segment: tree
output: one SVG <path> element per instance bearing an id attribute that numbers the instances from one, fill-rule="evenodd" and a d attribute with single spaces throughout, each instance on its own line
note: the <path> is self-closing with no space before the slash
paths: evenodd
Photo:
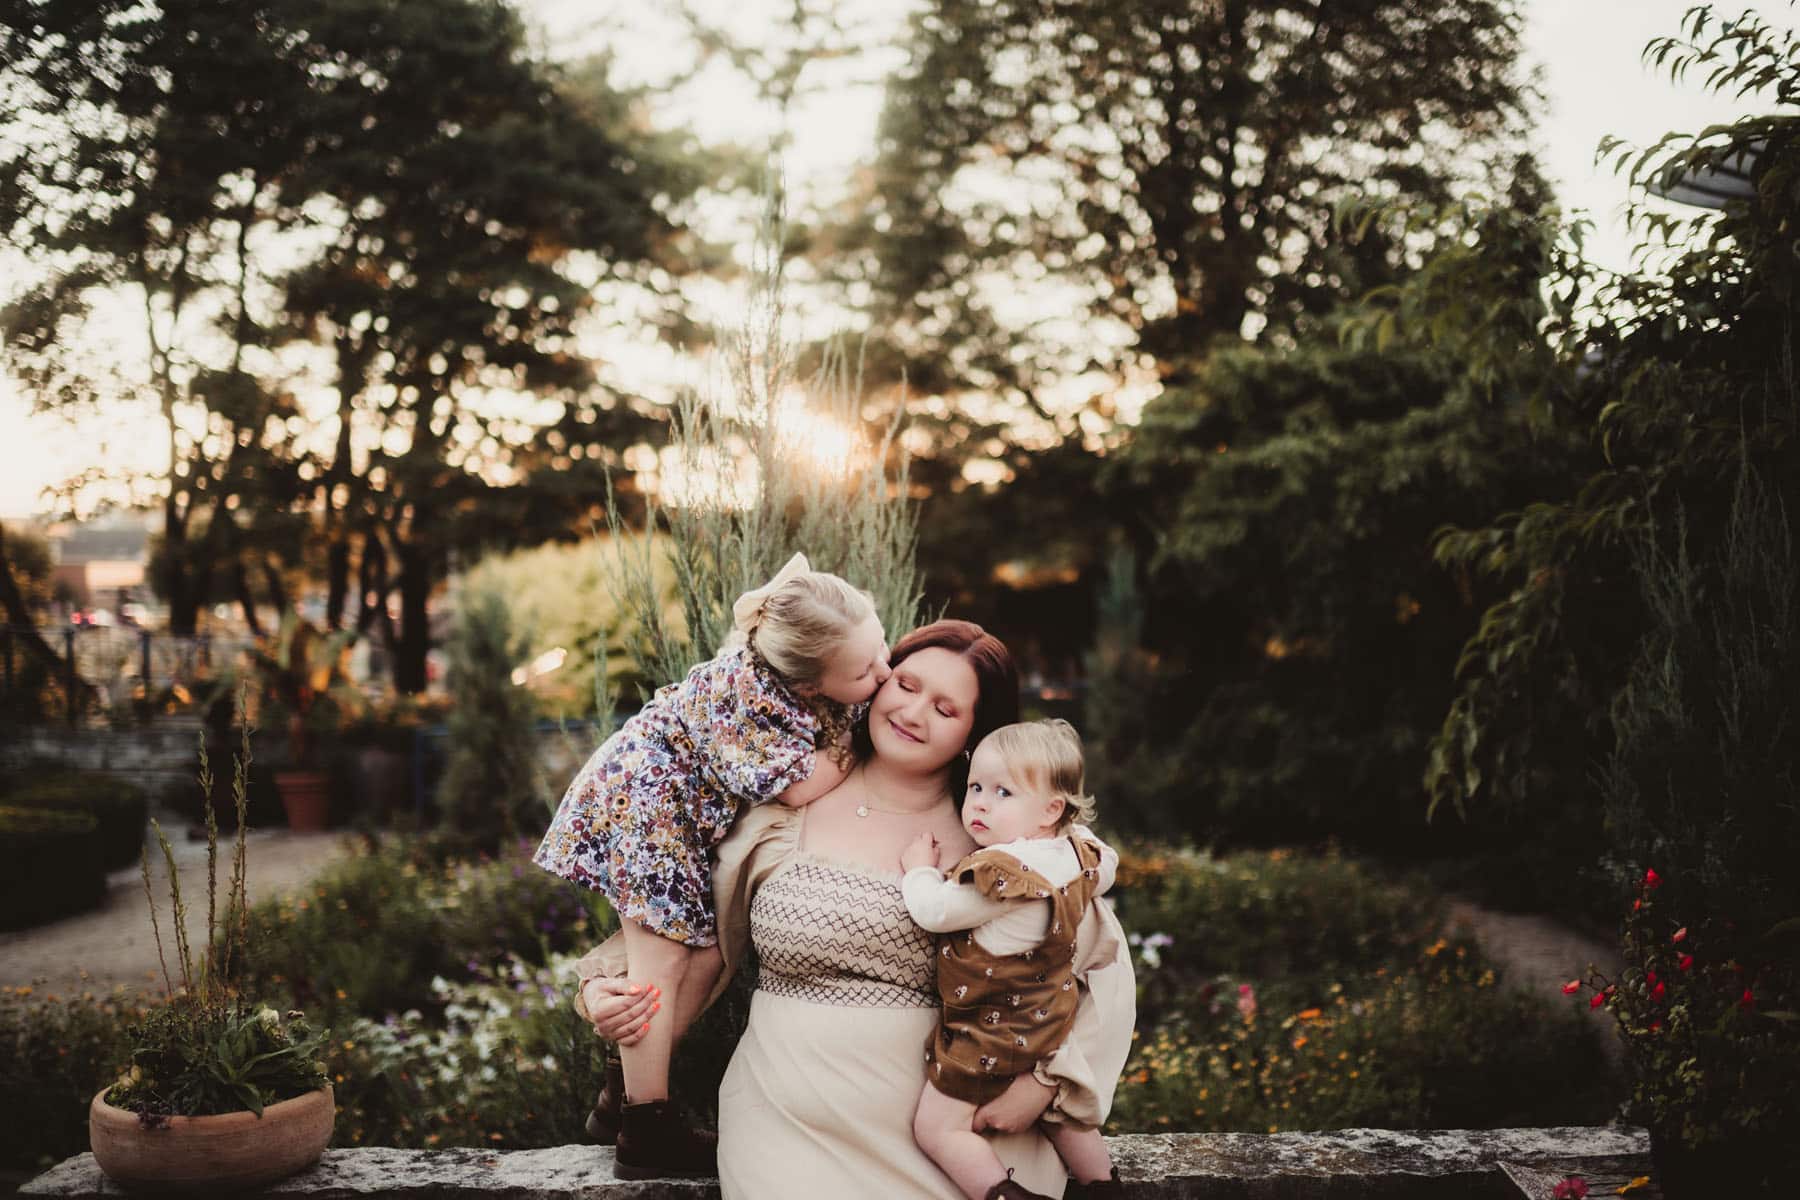
<path id="1" fill-rule="evenodd" d="M 466 586 L 459 595 L 454 630 L 448 644 L 448 685 L 453 701 L 448 718 L 448 758 L 436 794 L 444 825 L 477 847 L 491 852 L 504 840 L 536 832 L 543 821 L 545 785 L 536 755 L 535 706 L 530 691 L 514 683 L 512 673 L 524 656 L 524 643 L 515 630 L 506 601 L 497 593 Z"/>
<path id="2" fill-rule="evenodd" d="M 1396 277 L 1406 245 L 1392 222 L 1353 242 L 1334 236 L 1332 213 L 1345 200 L 1379 198 L 1431 209 L 1474 187 L 1500 195 L 1514 178 L 1528 98 L 1517 63 L 1520 17 L 1512 0 L 1463 0 L 1424 7 L 1401 0 L 1131 0 L 935 0 L 912 21 L 911 62 L 892 85 L 860 232 L 874 260 L 865 266 L 887 308 L 878 318 L 920 391 L 1004 390 L 1054 417 L 1038 390 L 1057 378 L 1151 366 L 1165 374 L 1187 370 L 1216 338 L 1288 338 L 1317 324 L 1341 300 Z M 1018 317 L 1020 291 L 1033 301 L 1031 316 Z"/>
<path id="3" fill-rule="evenodd" d="M 232 540 L 231 498 L 241 482 L 284 456 L 284 423 L 296 414 L 292 397 L 255 376 L 244 355 L 261 340 L 251 298 L 259 283 L 252 231 L 280 220 L 271 210 L 275 184 L 301 145 L 307 83 L 303 63 L 285 52 L 293 29 L 280 19 L 292 3 L 186 0 L 163 15 L 130 3 L 103 0 L 92 4 L 11 4 L 0 27 L 0 92 L 0 227 L 41 276 L 0 314 L 0 331 L 36 406 L 75 410 L 126 395 L 146 395 L 161 414 L 169 447 L 162 485 L 164 569 L 155 583 L 170 605 L 172 632 L 191 635 L 214 567 Z M 145 356 L 135 376 L 111 324 L 125 304 L 136 313 Z M 83 329 L 108 346 L 83 345 Z"/>
<path id="4" fill-rule="evenodd" d="M 607 471 L 620 469 L 619 449 L 645 439 L 655 423 L 620 398 L 595 392 L 590 361 L 574 350 L 578 322 L 593 306 L 592 285 L 571 262 L 576 250 L 595 256 L 599 278 L 644 279 L 679 236 L 668 210 L 698 183 L 699 172 L 649 136 L 630 136 L 631 105 L 605 85 L 602 63 L 571 79 L 527 57 L 519 18 L 503 4 L 387 0 L 384 21 L 370 21 L 367 4 L 332 4 L 311 29 L 311 53 L 328 81 L 320 105 L 336 116 L 317 146 L 308 185 L 335 201 L 339 217 L 323 254 L 284 281 L 285 310 L 293 336 L 323 341 L 333 351 L 338 402 L 336 438 L 315 479 L 328 555 L 328 619 L 342 621 L 354 545 L 361 548 L 358 628 L 382 633 L 394 651 L 395 685 L 407 693 L 424 688 L 431 593 L 456 555 L 564 531 L 583 513 L 596 511 Z M 562 413 L 544 427 L 493 401 L 506 393 L 555 399 Z M 399 626 L 386 617 L 391 589 L 399 592 Z"/>

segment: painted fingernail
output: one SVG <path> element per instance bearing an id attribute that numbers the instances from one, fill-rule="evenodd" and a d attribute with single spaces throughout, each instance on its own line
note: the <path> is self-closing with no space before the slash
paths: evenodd
<path id="1" fill-rule="evenodd" d="M 638 994 L 643 989 L 638 985 L 633 985 L 628 988 L 628 993 L 634 995 Z"/>
<path id="2" fill-rule="evenodd" d="M 650 1026 L 649 1022 L 645 1021 L 640 1027 L 639 1033 L 647 1032 Z"/>
<path id="3" fill-rule="evenodd" d="M 653 1004 L 650 1011 L 653 1013 L 660 1010 L 660 1002 L 656 1002 L 658 1003 Z"/>

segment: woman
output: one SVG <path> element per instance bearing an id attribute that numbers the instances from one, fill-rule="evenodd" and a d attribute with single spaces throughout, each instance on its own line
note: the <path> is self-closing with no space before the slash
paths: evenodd
<path id="1" fill-rule="evenodd" d="M 912 1115 L 923 1080 L 923 1049 L 937 1019 L 932 940 L 909 919 L 899 888 L 899 852 L 922 831 L 934 835 L 951 862 L 974 848 L 958 817 L 969 749 L 992 729 L 1017 719 L 1019 685 L 1006 647 L 970 622 L 938 621 L 903 638 L 890 653 L 890 678 L 875 695 L 857 746 L 861 763 L 839 787 L 800 811 L 771 805 L 749 811 L 721 846 L 714 877 L 720 941 L 728 976 L 753 944 L 761 964 L 747 1027 L 720 1086 L 718 1162 L 726 1200 L 767 1200 L 801 1194 L 957 1199 L 961 1193 L 912 1142 Z M 1023 1187 L 1056 1197 L 1066 1182 L 1059 1158 L 1033 1125 L 1048 1110 L 1094 1125 L 1102 1122 L 1130 1043 L 1135 990 L 1123 937 L 1111 913 L 1096 905 L 1083 923 L 1076 959 L 1085 991 L 1074 1033 L 1054 1058 L 976 1114 L 978 1127 L 995 1133 L 995 1149 Z M 616 938 L 582 960 L 582 1005 L 601 1035 L 631 1043 L 655 1017 L 648 992 L 631 995 Z M 659 1019 L 691 1020 L 687 1011 Z"/>

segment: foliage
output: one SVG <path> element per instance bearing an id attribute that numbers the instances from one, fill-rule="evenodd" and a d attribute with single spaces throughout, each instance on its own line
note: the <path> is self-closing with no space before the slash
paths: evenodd
<path id="1" fill-rule="evenodd" d="M 250 947 L 246 847 L 246 785 L 251 762 L 250 727 L 243 717 L 244 695 L 240 692 L 238 706 L 243 739 L 233 762 L 232 792 L 238 828 L 221 913 L 218 892 L 218 828 L 212 805 L 206 806 L 207 870 L 205 944 L 196 955 L 188 939 L 187 912 L 172 849 L 158 822 L 151 823 L 164 857 L 172 904 L 171 924 L 176 970 L 172 975 L 151 890 L 148 846 L 142 851 L 141 872 L 167 995 L 164 1004 L 145 1010 L 126 1031 L 131 1067 L 106 1093 L 107 1102 L 152 1122 L 158 1117 L 219 1114 L 247 1109 L 260 1116 L 265 1105 L 314 1091 L 325 1083 L 320 1053 L 327 1034 L 311 1030 L 300 1012 L 281 1013 L 245 1000 L 236 981 Z M 199 782 L 203 795 L 213 793 L 211 763 L 201 736 Z"/>
<path id="2" fill-rule="evenodd" d="M 0 884 L 0 929 L 27 927 L 96 906 L 103 898 L 106 886 L 102 839 L 95 816 L 87 811 L 0 805 L 0 863 L 5 863 L 4 882 Z"/>
<path id="3" fill-rule="evenodd" d="M 14 988 L 0 988 L 0 1170 L 13 1171 L 47 1167 L 88 1146 L 88 1107 L 97 1088 L 96 1081 L 113 1078 L 128 1061 L 130 1047 L 124 1032 L 126 1025 L 144 1016 L 145 1009 L 120 995 L 101 996 L 89 990 L 74 996 L 44 995 L 28 984 Z"/>
<path id="4" fill-rule="evenodd" d="M 143 847 L 148 801 L 142 789 L 111 774 L 70 771 L 57 771 L 46 774 L 31 772 L 18 779 L 0 777 L 7 785 L 7 802 L 10 806 L 89 812 L 95 816 L 102 844 L 102 867 L 109 872 L 133 863 Z"/>
<path id="5" fill-rule="evenodd" d="M 1698 909 L 1688 910 L 1663 891 L 1664 879 L 1653 867 L 1644 874 L 1624 923 L 1625 966 L 1617 980 L 1593 970 L 1565 985 L 1564 992 L 1612 1013 L 1626 1046 L 1632 1087 L 1628 1113 L 1659 1136 L 1695 1151 L 1719 1151 L 1730 1160 L 1733 1183 L 1747 1194 L 1775 1194 L 1800 1163 L 1791 1139 L 1796 1110 L 1792 1084 L 1799 1070 L 1800 974 L 1793 949 L 1800 922 L 1792 919 L 1771 927 L 1745 927 Z"/>
<path id="6" fill-rule="evenodd" d="M 1520 993 L 1507 990 L 1473 944 L 1447 934 L 1428 892 L 1352 858 L 1275 851 L 1223 857 L 1151 847 L 1122 853 L 1117 899 L 1121 919 L 1133 933 L 1140 992 L 1138 1039 L 1118 1092 L 1111 1128 L 1267 1131 L 1344 1127 L 1487 1127 L 1599 1120 L 1609 1107 L 1609 1079 L 1590 1029 Z"/>
<path id="7" fill-rule="evenodd" d="M 307 889 L 255 905 L 250 914 L 250 949 L 242 964 L 246 985 L 259 993 L 306 1009 L 339 1030 L 354 1019 L 436 1007 L 430 981 L 439 976 L 461 981 L 492 969 L 510 954 L 532 964 L 588 944 L 607 929 L 594 927 L 580 901 L 563 882 L 529 866 L 523 845 L 511 846 L 503 857 L 471 861 L 457 856 L 460 838 L 429 847 L 419 843 L 386 842 L 330 865 Z"/>
<path id="8" fill-rule="evenodd" d="M 1476 627 L 1479 609 L 1467 579 L 1444 571 L 1431 557 L 1431 536 L 1447 519 L 1479 520 L 1565 479 L 1573 451 L 1563 442 L 1531 435 L 1521 404 L 1495 402 L 1465 379 L 1450 354 L 1308 343 L 1286 350 L 1246 348 L 1216 352 L 1188 385 L 1169 388 L 1147 407 L 1137 432 L 1101 475 L 1108 502 L 1123 510 L 1140 569 L 1141 657 L 1119 659 L 1128 672 L 1127 699 L 1117 712 L 1089 712 L 1104 728 L 1112 810 L 1134 829 L 1229 844 L 1310 842 L 1334 835 L 1360 846 L 1412 852 L 1449 850 L 1459 831 L 1427 828 L 1419 780 L 1428 762 L 1425 736 L 1453 695 L 1447 665 Z M 1500 296 L 1535 305 L 1536 273 L 1519 269 Z M 1485 242 L 1495 256 L 1527 253 L 1528 242 Z"/>
<path id="9" fill-rule="evenodd" d="M 131 1066 L 107 1093 L 107 1102 L 149 1118 L 167 1115 L 197 1116 L 248 1110 L 260 1116 L 265 1106 L 319 1088 L 326 1081 L 320 1057 L 327 1035 L 308 1026 L 302 1013 L 290 1012 L 285 1019 L 272 1008 L 251 1006 L 234 997 L 219 1003 L 192 1003 L 179 1000 L 150 1010 L 131 1026 Z"/>
<path id="10" fill-rule="evenodd" d="M 604 1045 L 566 1001 L 573 981 L 573 958 L 562 955 L 539 967 L 512 957 L 464 984 L 434 979 L 432 996 L 443 1021 L 428 1023 L 417 1009 L 380 1020 L 358 1019 L 333 1051 L 333 1069 L 345 1079 L 338 1097 L 346 1113 L 340 1138 L 348 1145 L 510 1148 L 562 1145 L 586 1141 L 582 1125 L 604 1078 Z"/>
<path id="11" fill-rule="evenodd" d="M 525 641 L 515 632 L 507 600 L 496 591 L 464 585 L 457 597 L 456 621 L 448 646 L 448 688 L 453 698 L 448 714 L 448 761 L 435 793 L 442 821 L 476 848 L 491 849 L 502 841 L 539 828 L 545 804 L 545 787 L 536 761 L 535 704 L 529 691 L 513 681 L 513 671 L 525 663 Z"/>
<path id="12" fill-rule="evenodd" d="M 881 152 L 852 241 L 870 249 L 891 347 L 925 395 L 968 389 L 1009 393 L 1036 406 L 1037 420 L 1069 433 L 1069 413 L 1054 411 L 1043 389 L 1089 370 L 1184 372 L 1216 338 L 1282 338 L 1313 325 L 1341 300 L 1393 277 L 1403 264 L 1404 243 L 1391 229 L 1353 243 L 1333 236 L 1332 211 L 1343 199 L 1376 196 L 1430 209 L 1470 187 L 1504 193 L 1522 148 L 1528 90 L 1518 64 L 1521 16 L 1511 0 L 1462 0 L 1425 9 L 1399 0 L 1325 6 L 1261 0 L 1221 5 L 1165 0 L 986 3 L 936 0 L 911 17 L 908 62 L 890 86 L 879 135 Z M 1045 301 L 1021 309 L 1021 291 Z"/>
<path id="13" fill-rule="evenodd" d="M 1278 1004 L 1252 984 L 1215 983 L 1205 1004 L 1192 1006 L 1193 1019 L 1146 1028 L 1126 1067 L 1108 1128 L 1119 1132 L 1160 1130 L 1269 1132 L 1354 1127 L 1397 1128 L 1474 1128 L 1597 1123 L 1609 1113 L 1609 1098 L 1596 1085 L 1604 1082 L 1604 1063 L 1590 1031 L 1571 1016 L 1557 1014 L 1521 992 L 1505 990 L 1471 947 L 1437 942 L 1412 963 L 1350 985 L 1319 976 L 1313 998 Z"/>
<path id="14" fill-rule="evenodd" d="M 255 707 L 250 715 L 261 723 L 282 728 L 287 738 L 290 768 L 312 768 L 320 735 L 334 733 L 356 718 L 366 703 L 360 690 L 350 678 L 347 665 L 350 637 L 343 633 L 323 634 L 298 613 L 284 613 L 278 633 L 265 644 L 248 647 L 248 674 L 255 684 Z M 228 693 L 232 686 L 228 679 L 220 689 Z"/>
<path id="15" fill-rule="evenodd" d="M 1786 231 L 1800 149 L 1792 115 L 1784 111 L 1687 136 L 1673 135 L 1638 153 L 1615 146 L 1611 155 L 1640 190 L 1665 176 L 1754 159 L 1756 195 L 1722 210 L 1684 217 L 1645 204 L 1634 213 L 1645 269 L 1615 277 L 1568 263 L 1556 295 L 1591 294 L 1591 306 L 1545 328 L 1558 354 L 1549 394 L 1562 397 L 1546 416 L 1589 441 L 1595 452 L 1569 482 L 1481 524 L 1447 527 L 1435 541 L 1439 561 L 1502 589 L 1460 657 L 1455 695 L 1432 748 L 1427 784 L 1435 805 L 1531 813 L 1547 795 L 1564 797 L 1582 790 L 1591 767 L 1611 755 L 1613 732 L 1606 721 L 1651 620 L 1632 565 L 1634 540 L 1654 522 L 1666 529 L 1679 508 L 1693 545 L 1714 545 L 1724 538 L 1745 456 L 1772 480 L 1791 480 L 1797 410 L 1793 398 L 1795 257 Z M 1790 105 L 1800 73 L 1795 37 L 1749 17 L 1722 22 L 1702 5 L 1690 12 L 1681 37 L 1654 41 L 1646 55 L 1676 76 L 1703 65 L 1714 89 L 1769 82 L 1768 69 L 1785 72 L 1766 97 L 1774 106 Z M 1422 272 L 1408 300 L 1390 310 L 1401 343 L 1432 339 L 1433 314 L 1469 288 L 1461 271 Z"/>
<path id="16" fill-rule="evenodd" d="M 222 577 L 255 626 L 255 590 L 286 609 L 292 571 L 321 565 L 328 584 L 327 625 L 341 627 L 348 596 L 359 598 L 356 627 L 386 642 L 400 691 L 423 689 L 430 595 L 455 550 L 561 530 L 590 508 L 604 469 L 648 424 L 627 399 L 596 390 L 588 356 L 571 352 L 576 323 L 595 306 L 596 281 L 632 290 L 650 313 L 661 289 L 652 264 L 680 256 L 676 209 L 704 173 L 676 142 L 647 130 L 635 98 L 610 86 L 605 62 L 554 68 L 530 52 L 519 14 L 496 0 L 258 0 L 250 5 L 202 0 L 169 14 L 121 0 L 86 5 L 13 5 L 0 29 L 0 128 L 7 129 L 0 227 L 31 268 L 1 321 L 11 361 L 41 405 L 77 414 L 103 396 L 133 395 L 159 410 L 169 436 L 157 588 L 169 599 L 173 632 L 187 635 Z M 298 430 L 317 421 L 292 378 L 312 371 L 338 394 L 335 437 L 322 448 L 300 444 Z M 116 311 L 141 313 L 148 360 L 119 362 L 95 346 Z M 555 400 L 559 415 L 524 417 L 496 393 Z M 256 79 L 258 104 L 243 103 L 244 79 Z"/>
<path id="17" fill-rule="evenodd" d="M 903 454 L 897 479 L 887 475 L 896 427 L 868 429 L 862 417 L 862 386 L 858 367 L 838 348 L 828 347 L 813 376 L 801 388 L 793 344 L 787 341 L 780 197 L 772 197 L 754 250 L 756 267 L 748 313 L 727 351 L 728 394 L 686 393 L 676 408 L 670 428 L 672 463 L 664 468 L 665 495 L 649 509 L 648 527 L 668 536 L 625 542 L 625 513 L 616 495 L 608 495 L 608 525 L 621 556 L 616 593 L 625 618 L 629 653 L 654 685 L 672 682 L 716 652 L 732 628 L 730 610 L 736 596 L 769 580 L 793 552 L 804 551 L 814 569 L 833 572 L 871 593 L 890 638 L 910 629 L 917 618 L 921 587 L 914 559 L 916 516 L 910 502 Z M 842 460 L 820 456 L 814 448 L 842 437 Z M 785 414 L 779 406 L 798 389 L 806 396 L 802 410 Z"/>
<path id="18" fill-rule="evenodd" d="M 638 535 L 629 535 L 621 544 L 602 534 L 573 544 L 554 543 L 485 558 L 468 574 L 469 585 L 501 594 L 523 631 L 525 659 L 560 649 L 567 655 L 554 673 L 532 680 L 530 686 L 541 710 L 563 718 L 595 716 L 595 674 L 604 661 L 609 694 L 627 697 L 647 690 L 649 682 L 627 652 L 628 633 L 613 588 L 621 557 L 642 553 L 635 545 Z M 653 562 L 666 569 L 662 555 L 651 555 Z M 658 591 L 667 591 L 668 579 L 658 580 Z"/>

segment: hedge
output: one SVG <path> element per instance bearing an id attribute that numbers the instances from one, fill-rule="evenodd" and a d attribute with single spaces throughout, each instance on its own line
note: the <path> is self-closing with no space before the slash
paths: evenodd
<path id="1" fill-rule="evenodd" d="M 88 812 L 0 806 L 0 928 L 15 929 L 32 926 L 97 905 L 105 894 L 106 881 L 98 819 Z"/>

